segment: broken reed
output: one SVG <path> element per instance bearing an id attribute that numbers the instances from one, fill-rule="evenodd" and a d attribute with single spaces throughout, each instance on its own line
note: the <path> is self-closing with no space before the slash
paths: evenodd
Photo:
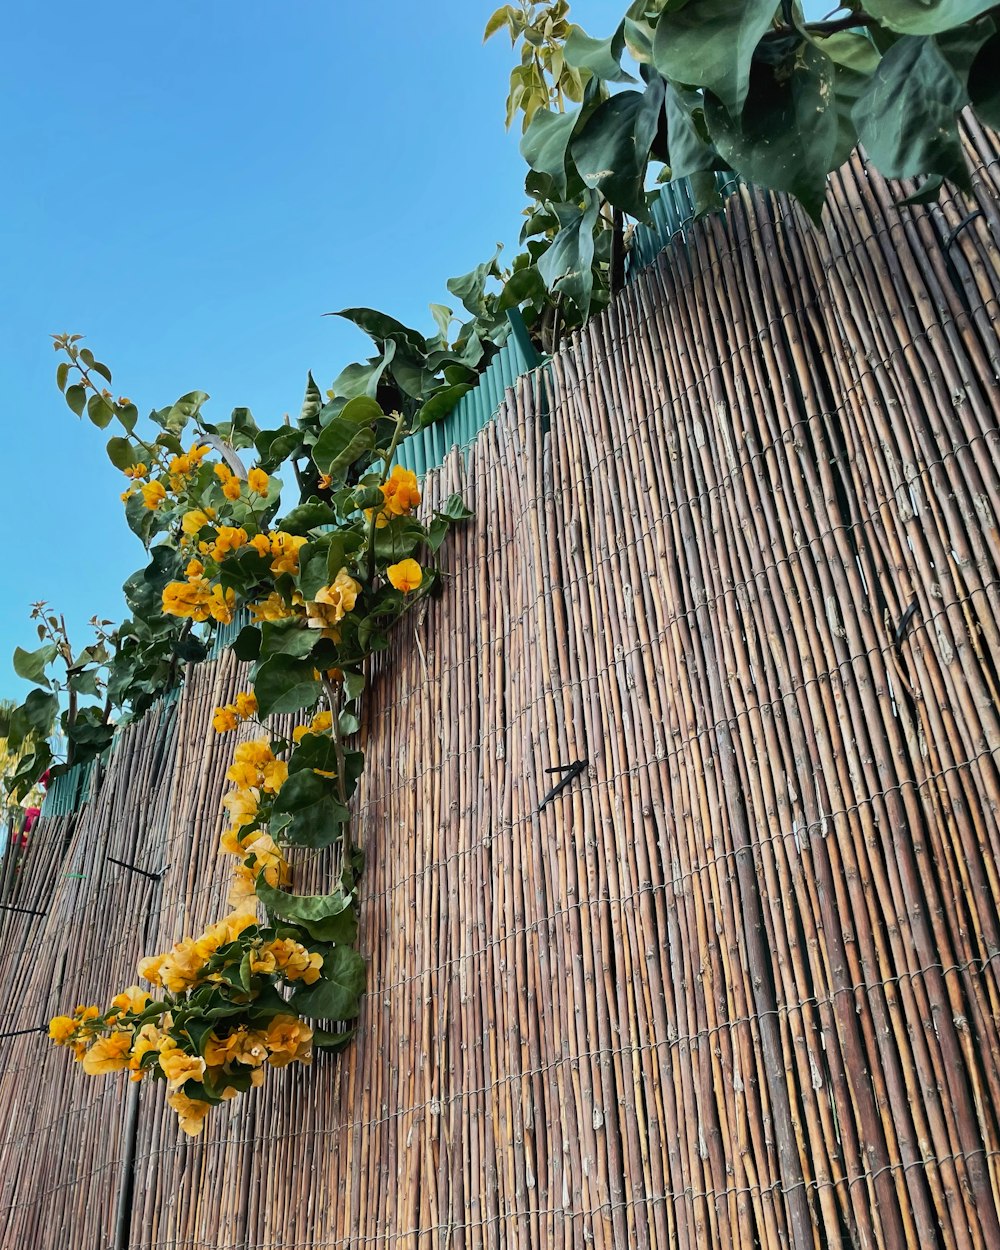
<path id="1" fill-rule="evenodd" d="M 353 1046 L 222 1110 L 198 1143 L 182 1142 L 160 1099 L 140 1096 L 133 1123 L 120 1081 L 84 1082 L 39 1035 L 11 1038 L 1 1054 L 5 1144 L 0 1223 L 5 1244 L 153 1247 L 618 1247 L 986 1247 L 999 1244 L 1000 952 L 998 450 L 1000 167 L 995 138 L 969 126 L 976 192 L 910 211 L 857 159 L 834 177 L 823 232 L 813 232 L 796 209 L 745 189 L 668 250 L 541 375 L 523 381 L 473 447 L 430 476 L 430 503 L 460 488 L 484 520 L 455 535 L 444 593 L 379 665 L 367 698 L 360 833 L 368 854 L 361 948 L 371 952 L 370 989 Z M 96 1001 L 127 980 L 137 958 L 199 928 L 221 905 L 225 873 L 217 860 L 218 809 L 232 743 L 211 733 L 211 713 L 244 683 L 226 657 L 191 672 L 178 704 L 123 735 L 92 798 L 75 818 L 43 819 L 20 866 L 5 858 L 0 902 L 46 911 L 44 918 L 0 910 L 4 1027 L 34 1026 L 62 1003 L 65 985 Z M 587 757 L 590 768 L 539 814 L 552 766 Z M 299 875 L 300 889 L 323 889 L 337 866 L 321 853 Z M 159 883 L 109 863 L 110 857 L 168 872 Z"/>

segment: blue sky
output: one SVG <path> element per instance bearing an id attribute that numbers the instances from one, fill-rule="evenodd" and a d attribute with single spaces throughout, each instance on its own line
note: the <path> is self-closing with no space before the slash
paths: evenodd
<path id="1" fill-rule="evenodd" d="M 497 241 L 516 242 L 525 174 L 514 133 L 504 132 L 503 112 L 511 55 L 509 41 L 480 42 L 492 3 L 421 5 L 387 0 L 377 7 L 334 0 L 182 0 L 169 6 L 98 2 L 84 7 L 55 2 L 14 6 L 5 16 L 5 69 L 0 98 L 5 124 L 6 189 L 0 207 L 0 424 L 7 453 L 6 491 L 12 527 L 0 618 L 0 696 L 24 695 L 8 661 L 15 645 L 36 646 L 27 605 L 42 597 L 63 611 L 82 646 L 89 616 L 122 617 L 121 582 L 145 560 L 121 513 L 122 479 L 106 460 L 100 431 L 73 418 L 55 388 L 50 331 L 78 331 L 115 372 L 114 388 L 148 410 L 197 387 L 213 396 L 208 412 L 223 420 L 234 405 L 247 405 L 268 425 L 297 409 L 308 368 L 328 384 L 344 365 L 367 354 L 364 335 L 323 312 L 358 304 L 374 306 L 432 333 L 428 302 L 448 302 L 445 280 L 487 258 Z M 584 27 L 600 34 L 618 6 L 581 0 L 573 14 Z"/>
<path id="2" fill-rule="evenodd" d="M 197 388 L 213 396 L 207 414 L 223 420 L 233 406 L 246 405 L 267 425 L 297 408 L 308 369 L 326 386 L 345 364 L 365 356 L 367 341 L 355 328 L 321 314 L 345 306 L 369 304 L 431 333 L 428 302 L 450 302 L 444 282 L 489 256 L 496 241 L 515 244 L 524 200 L 517 132 L 505 133 L 502 117 L 512 50 L 503 37 L 481 45 L 482 29 L 497 0 L 431 6 L 388 0 L 376 7 L 346 0 L 177 0 L 171 5 L 51 2 L 13 5 L 5 14 L 5 66 L 0 96 L 4 125 L 6 184 L 0 207 L 0 420 L 7 460 L 8 548 L 0 619 L 0 696 L 24 696 L 7 660 L 16 645 L 36 646 L 27 607 L 42 598 L 65 613 L 77 646 L 85 645 L 89 616 L 122 617 L 121 581 L 145 560 L 121 513 L 122 478 L 107 462 L 99 430 L 72 417 L 55 388 L 51 331 L 78 332 L 114 372 L 114 391 L 131 397 L 143 412 Z M 571 16 L 594 36 L 609 34 L 624 0 L 575 0 Z"/>

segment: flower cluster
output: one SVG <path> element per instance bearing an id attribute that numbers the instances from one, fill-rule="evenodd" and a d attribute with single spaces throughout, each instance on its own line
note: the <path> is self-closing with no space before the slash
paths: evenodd
<path id="1" fill-rule="evenodd" d="M 166 993 L 160 1002 L 135 985 L 115 997 L 104 1014 L 97 1006 L 77 1007 L 73 1015 L 53 1018 L 48 1035 L 58 1045 L 68 1047 L 89 1076 L 129 1071 L 131 1081 L 165 1080 L 169 1104 L 178 1115 L 181 1129 L 189 1135 L 200 1135 L 209 1109 L 263 1082 L 265 1065 L 280 1069 L 295 1061 L 310 1064 L 314 1031 L 287 1007 L 275 987 L 281 983 L 316 981 L 323 957 L 305 951 L 297 942 L 268 936 L 270 931 L 256 929 L 252 916 L 239 926 L 213 925 L 214 930 L 226 929 L 221 941 L 216 931 L 178 945 L 168 955 L 141 962 L 139 974 Z M 213 1014 L 212 1028 L 203 1027 L 205 1007 L 196 1001 L 199 995 Z M 249 969 L 238 989 L 232 989 L 234 969 Z"/>
<path id="2" fill-rule="evenodd" d="M 213 719 L 213 728 L 219 733 L 227 732 L 236 728 L 240 722 L 255 717 L 258 710 L 258 705 L 255 695 L 251 692 L 242 692 L 236 695 L 234 703 L 215 708 Z"/>
<path id="3" fill-rule="evenodd" d="M 388 478 L 379 488 L 383 496 L 384 504 L 377 510 L 373 508 L 366 510 L 366 515 L 379 528 L 383 528 L 389 524 L 392 518 L 406 515 L 418 506 L 421 501 L 421 495 L 415 473 L 400 466 L 395 466 Z"/>
<path id="4" fill-rule="evenodd" d="M 116 997 L 106 1012 L 86 1006 L 50 1022 L 51 1040 L 70 1049 L 88 1074 L 129 1071 L 132 1080 L 163 1080 L 184 1132 L 198 1134 L 210 1107 L 260 1084 L 265 1068 L 309 1061 L 314 1046 L 339 1046 L 347 1034 L 314 1029 L 305 1020 L 345 1022 L 356 1017 L 365 982 L 365 961 L 355 948 L 357 887 L 363 861 L 352 840 L 350 806 L 365 760 L 350 740 L 357 734 L 366 660 L 388 645 L 388 632 L 438 583 L 434 557 L 451 523 L 468 515 L 455 495 L 425 528 L 412 514 L 422 498 L 416 475 L 392 463 L 407 421 L 397 413 L 388 416 L 367 396 L 332 405 L 321 421 L 298 432 L 258 431 L 246 414 L 228 427 L 203 426 L 197 412 L 206 396 L 194 391 L 154 417 L 162 432 L 145 442 L 133 434 L 138 414 L 128 401 L 101 400 L 122 422 L 130 438 L 110 440 L 109 453 L 129 479 L 125 516 L 150 550 L 151 564 L 135 583 L 135 603 L 151 642 L 175 673 L 178 661 L 204 656 L 209 632 L 246 609 L 250 618 L 235 646 L 240 659 L 252 663 L 251 686 L 214 710 L 211 725 L 221 735 L 252 723 L 262 732 L 234 746 L 219 851 L 233 863 L 225 917 L 138 964 L 139 976 L 154 988 L 155 999 L 134 985 Z M 329 895 L 291 894 L 290 848 L 336 846 L 342 867 Z M 282 457 L 264 460 L 280 439 L 286 455 L 308 448 L 313 465 L 296 473 L 304 491 L 301 502 L 280 521 L 276 516 L 283 484 L 272 473 Z M 267 723 L 273 712 L 306 714 L 288 738 L 276 736 Z M 178 432 L 193 418 L 205 434 L 184 451 Z M 86 381 L 85 356 L 69 339 L 63 346 Z M 254 445 L 263 463 L 245 468 L 239 453 Z M 223 458 L 215 464 L 208 455 L 214 446 Z M 95 423 L 107 422 L 95 406 Z"/>

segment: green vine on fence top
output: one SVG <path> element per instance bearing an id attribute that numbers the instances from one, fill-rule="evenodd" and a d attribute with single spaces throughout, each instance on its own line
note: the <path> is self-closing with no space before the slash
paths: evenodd
<path id="1" fill-rule="evenodd" d="M 220 733 L 251 720 L 265 735 L 236 749 L 223 850 L 237 857 L 231 915 L 142 966 L 159 998 L 131 986 L 104 1012 L 93 1006 L 53 1021 L 52 1035 L 95 1073 L 122 1069 L 166 1080 L 183 1125 L 196 1133 L 209 1107 L 257 1083 L 263 1067 L 308 1058 L 317 1037 L 302 1019 L 352 1020 L 364 982 L 364 962 L 353 948 L 360 856 L 352 837 L 349 804 L 364 762 L 352 745 L 367 657 L 386 646 L 390 631 L 440 582 L 434 561 L 451 525 L 469 515 L 457 496 L 422 523 L 412 513 L 421 496 L 415 475 L 392 464 L 401 440 L 444 418 L 475 383 L 509 333 L 508 309 L 519 308 L 536 347 L 550 353 L 622 287 L 630 223 L 648 220 L 652 180 L 690 179 L 700 211 L 715 206 L 716 171 L 730 168 L 752 183 L 792 194 L 818 223 L 830 173 L 862 142 L 873 164 L 889 178 L 925 178 L 920 197 L 935 196 L 944 178 L 969 188 L 957 119 L 969 107 L 988 125 L 1000 125 L 1000 7 L 976 0 L 865 0 L 809 22 L 795 0 L 636 0 L 608 36 L 595 39 L 570 22 L 567 1 L 498 8 L 484 37 L 507 31 L 521 58 L 511 73 L 506 122 L 522 117 L 527 197 L 520 251 L 507 266 L 495 255 L 447 285 L 464 312 L 432 304 L 436 332 L 428 337 L 369 307 L 338 312 L 371 336 L 373 356 L 344 368 L 324 394 L 310 374 L 298 419 L 262 429 L 244 407 L 220 423 L 206 419 L 206 394 L 195 390 L 140 422 L 137 404 L 111 391 L 112 371 L 73 335 L 57 335 L 58 383 L 72 412 L 111 432 L 106 453 L 129 482 L 122 494 L 127 522 L 146 548 L 148 560 L 123 586 L 130 615 L 120 626 L 96 619 L 94 642 L 75 650 L 60 615 L 43 602 L 33 605 L 40 646 L 15 652 L 14 668 L 35 687 L 2 725 L 16 767 L 7 792 L 22 796 L 50 766 L 54 774 L 102 755 L 117 725 L 140 718 L 189 663 L 206 659 L 212 631 L 248 607 L 254 619 L 231 644 L 238 658 L 252 663 L 253 688 L 215 714 Z M 331 895 L 289 896 L 287 847 L 342 846 L 344 875 Z M 291 742 L 269 734 L 268 715 L 302 710 L 313 717 Z M 299 502 L 278 522 L 281 473 L 295 480 Z M 49 737 L 58 718 L 68 751 L 55 761 Z"/>

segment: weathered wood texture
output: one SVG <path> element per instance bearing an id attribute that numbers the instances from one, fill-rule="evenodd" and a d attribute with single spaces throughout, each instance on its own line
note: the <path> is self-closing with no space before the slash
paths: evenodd
<path id="1" fill-rule="evenodd" d="M 477 514 L 448 547 L 445 592 L 382 659 L 367 700 L 361 830 L 368 856 L 361 942 L 372 963 L 359 1036 L 343 1057 L 271 1074 L 265 1088 L 214 1112 L 202 1141 L 182 1140 L 159 1087 L 142 1087 L 135 1124 L 134 1194 L 117 1244 L 143 1250 L 336 1247 L 747 1250 L 1000 1246 L 1000 834 L 998 338 L 1000 168 L 993 139 L 970 130 L 976 198 L 908 211 L 857 161 L 836 175 L 822 232 L 786 203 L 745 191 L 674 246 L 556 359 L 549 376 L 524 380 L 464 460 L 457 452 L 427 485 L 430 497 L 461 488 Z M 135 960 L 216 917 L 225 891 L 216 845 L 231 738 L 212 734 L 210 713 L 246 680 L 230 658 L 192 672 L 177 705 L 122 737 L 104 777 L 78 816 L 42 822 L 21 863 L 4 865 L 3 900 L 47 915 L 0 911 L 3 1027 L 15 1031 L 130 982 Z M 112 1248 L 131 1123 L 124 1079 L 87 1079 L 38 1034 L 8 1038 L 1 1056 L 3 1246 Z M 588 770 L 539 815 L 553 766 L 585 758 Z M 167 872 L 160 884 L 108 864 L 106 855 Z M 298 875 L 306 890 L 330 879 L 321 856 Z"/>

